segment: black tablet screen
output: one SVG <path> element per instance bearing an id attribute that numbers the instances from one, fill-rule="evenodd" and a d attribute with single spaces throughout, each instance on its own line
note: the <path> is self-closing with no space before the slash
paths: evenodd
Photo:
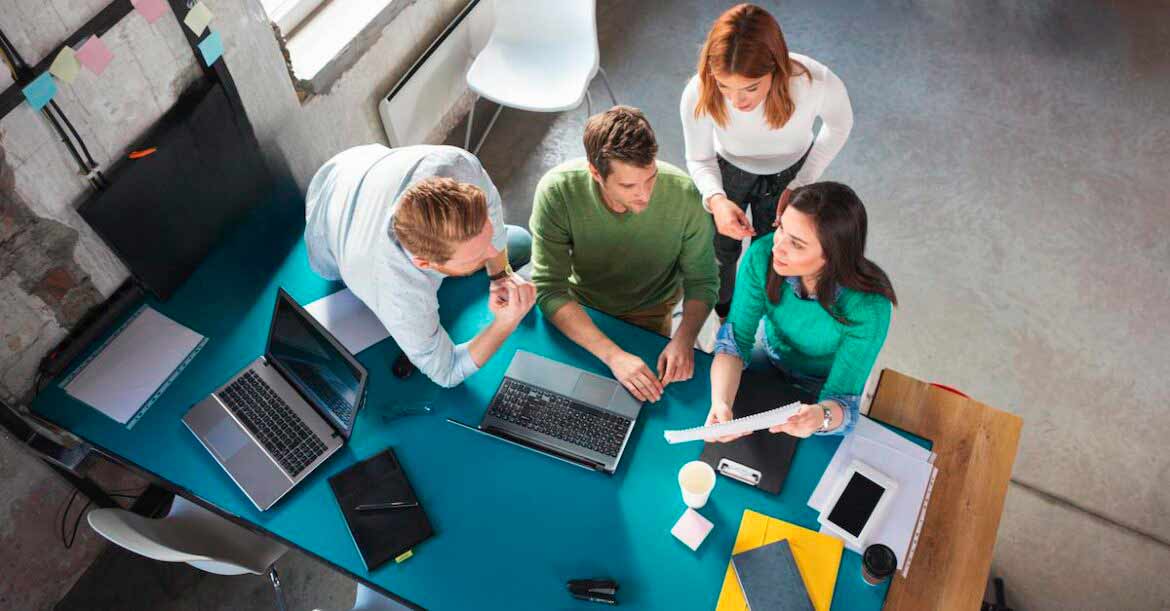
<path id="1" fill-rule="evenodd" d="M 854 537 L 858 537 L 862 531 L 885 491 L 883 487 L 858 473 L 854 473 L 839 498 L 835 506 L 828 516 L 829 521 L 833 523 Z"/>

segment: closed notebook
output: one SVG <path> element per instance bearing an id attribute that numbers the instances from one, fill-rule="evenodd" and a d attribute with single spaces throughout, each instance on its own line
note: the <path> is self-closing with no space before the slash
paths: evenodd
<path id="1" fill-rule="evenodd" d="M 329 479 L 329 483 L 339 504 L 354 541 L 368 570 L 372 570 L 410 550 L 434 534 L 430 522 L 420 503 L 418 507 L 358 512 L 355 508 L 359 505 L 400 501 L 419 502 L 392 450 L 388 449 L 371 458 L 355 464 Z"/>
<path id="2" fill-rule="evenodd" d="M 787 540 L 782 540 L 733 555 L 732 564 L 750 611 L 814 611 L 808 593 Z"/>
<path id="3" fill-rule="evenodd" d="M 745 509 L 732 554 L 737 554 L 782 540 L 787 540 L 815 611 L 830 611 L 844 544 L 840 539 L 811 530 L 749 510 Z M 748 605 L 733 566 L 729 561 L 717 606 L 717 611 L 747 611 Z"/>

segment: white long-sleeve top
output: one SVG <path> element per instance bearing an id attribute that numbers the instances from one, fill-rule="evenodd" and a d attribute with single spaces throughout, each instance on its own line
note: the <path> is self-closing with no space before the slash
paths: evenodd
<path id="1" fill-rule="evenodd" d="M 687 168 L 703 198 L 705 207 L 710 196 L 724 193 L 717 155 L 739 168 L 754 174 L 775 174 L 793 165 L 808 151 L 808 157 L 789 187 L 793 189 L 816 181 L 843 147 L 852 128 L 853 116 L 848 94 L 842 81 L 824 65 L 803 55 L 793 53 L 790 58 L 806 67 L 812 78 L 801 74 L 790 77 L 790 90 L 795 107 L 793 114 L 780 129 L 770 128 L 765 119 L 763 102 L 749 112 L 742 112 L 725 100 L 728 122 L 721 128 L 706 114 L 696 117 L 695 110 L 699 100 L 699 83 L 697 74 L 688 82 L 681 99 L 680 110 L 683 127 Z M 822 118 L 822 126 L 814 141 L 813 127 L 816 117 Z"/>

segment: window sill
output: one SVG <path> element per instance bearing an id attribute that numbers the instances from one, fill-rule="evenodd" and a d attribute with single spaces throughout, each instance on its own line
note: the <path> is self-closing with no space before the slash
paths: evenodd
<path id="1" fill-rule="evenodd" d="M 312 96 L 326 94 L 340 75 L 353 66 L 364 53 L 376 43 L 383 29 L 408 6 L 414 3 L 409 0 L 363 0 L 359 2 L 343 1 L 327 2 L 287 37 L 284 44 L 288 59 L 290 73 L 302 100 Z"/>

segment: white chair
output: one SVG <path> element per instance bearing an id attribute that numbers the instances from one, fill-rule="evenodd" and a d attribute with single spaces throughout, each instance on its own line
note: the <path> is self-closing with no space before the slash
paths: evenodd
<path id="1" fill-rule="evenodd" d="M 356 589 L 355 600 L 354 605 L 351 611 L 399 611 L 410 610 L 404 605 L 384 596 L 372 589 L 359 583 Z"/>
<path id="2" fill-rule="evenodd" d="M 274 563 L 287 551 L 286 547 L 266 537 L 254 533 L 177 495 L 167 516 L 157 519 L 150 519 L 123 509 L 113 508 L 95 509 L 88 514 L 88 522 L 94 530 L 110 541 L 128 550 L 155 560 L 166 562 L 185 562 L 198 569 L 220 575 L 239 575 L 247 573 L 268 576 L 274 588 L 278 609 L 285 611 L 284 600 Z"/>
<path id="3" fill-rule="evenodd" d="M 485 48 L 476 57 L 465 78 L 477 100 L 483 96 L 499 105 L 474 149 L 469 148 L 474 118 L 474 101 L 467 122 L 465 148 L 477 154 L 504 106 L 535 112 L 558 112 L 578 107 L 584 98 L 590 115 L 592 103 L 587 87 L 599 71 L 613 103 L 617 103 L 604 70 L 600 67 L 595 10 L 595 0 L 494 0 L 494 27 Z"/>

